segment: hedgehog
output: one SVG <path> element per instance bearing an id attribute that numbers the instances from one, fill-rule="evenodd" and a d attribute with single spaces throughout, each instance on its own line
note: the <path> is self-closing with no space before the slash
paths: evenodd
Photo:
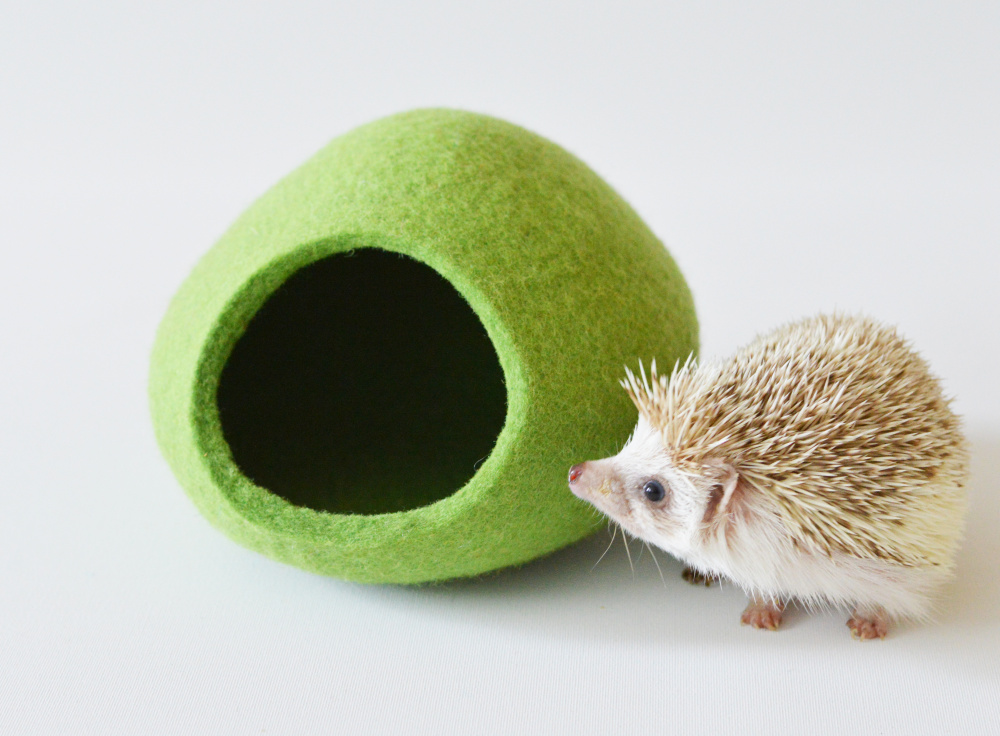
<path id="1" fill-rule="evenodd" d="M 807 608 L 844 608 L 851 612 L 848 624 L 855 639 L 883 638 L 897 620 L 927 621 L 932 615 L 935 594 L 953 573 L 967 505 L 968 451 L 959 420 L 926 363 L 894 329 L 867 318 L 834 314 L 814 317 L 782 326 L 748 344 L 727 360 L 700 363 L 692 357 L 668 375 L 658 375 L 653 361 L 648 378 L 641 364 L 638 377 L 628 368 L 622 384 L 640 413 L 633 433 L 617 456 L 575 464 L 569 472 L 569 489 L 633 535 L 672 554 L 686 564 L 684 577 L 692 582 L 733 581 L 750 596 L 741 621 L 756 628 L 777 630 L 786 604 L 793 600 Z"/>

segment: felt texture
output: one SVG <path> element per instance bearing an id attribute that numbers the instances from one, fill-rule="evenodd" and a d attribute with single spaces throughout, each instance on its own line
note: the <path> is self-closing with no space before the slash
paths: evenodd
<path id="1" fill-rule="evenodd" d="M 617 380 L 640 359 L 670 366 L 697 350 L 697 326 L 690 292 L 668 252 L 629 206 L 587 166 L 558 146 L 519 127 L 490 117 L 453 110 L 416 110 L 371 123 L 339 137 L 255 202 L 201 260 L 176 294 L 157 333 L 149 374 L 151 411 L 159 445 L 183 487 L 208 520 L 241 544 L 304 569 L 358 581 L 412 583 L 474 575 L 547 554 L 594 531 L 602 522 L 566 488 L 567 469 L 576 461 L 615 454 L 635 423 L 636 413 Z"/>

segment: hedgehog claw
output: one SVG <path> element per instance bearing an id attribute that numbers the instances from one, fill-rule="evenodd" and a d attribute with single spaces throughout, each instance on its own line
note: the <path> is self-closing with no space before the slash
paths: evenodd
<path id="1" fill-rule="evenodd" d="M 713 583 L 717 581 L 716 577 L 704 574 L 692 567 L 685 567 L 682 572 L 682 576 L 685 581 L 693 585 L 703 585 L 709 588 Z"/>

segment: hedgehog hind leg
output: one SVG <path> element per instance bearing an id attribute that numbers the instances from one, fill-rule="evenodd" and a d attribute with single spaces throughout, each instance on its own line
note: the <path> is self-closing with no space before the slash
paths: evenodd
<path id="1" fill-rule="evenodd" d="M 769 598 L 764 598 L 753 596 L 741 616 L 741 623 L 757 629 L 764 629 L 776 632 L 781 623 L 785 606 L 785 602 Z"/>
<path id="2" fill-rule="evenodd" d="M 859 605 L 855 609 L 847 624 L 851 631 L 852 637 L 860 641 L 885 638 L 889 630 L 890 619 L 885 609 L 879 606 L 865 605 Z"/>
<path id="3" fill-rule="evenodd" d="M 945 565 L 926 567 L 906 567 L 882 561 L 875 563 L 869 561 L 863 570 L 866 574 L 855 579 L 850 589 L 842 590 L 835 602 L 849 607 L 853 612 L 847 623 L 854 637 L 860 640 L 883 639 L 897 621 L 912 621 L 927 622 L 933 619 L 934 601 L 940 591 L 942 585 L 951 575 L 951 569 Z"/>

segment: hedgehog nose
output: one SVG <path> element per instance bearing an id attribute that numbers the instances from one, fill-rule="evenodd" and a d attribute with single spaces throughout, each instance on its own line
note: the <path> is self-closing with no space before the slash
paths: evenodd
<path id="1" fill-rule="evenodd" d="M 569 475 L 569 482 L 571 485 L 578 480 L 583 473 L 585 463 L 579 463 L 574 465 L 570 468 Z"/>

